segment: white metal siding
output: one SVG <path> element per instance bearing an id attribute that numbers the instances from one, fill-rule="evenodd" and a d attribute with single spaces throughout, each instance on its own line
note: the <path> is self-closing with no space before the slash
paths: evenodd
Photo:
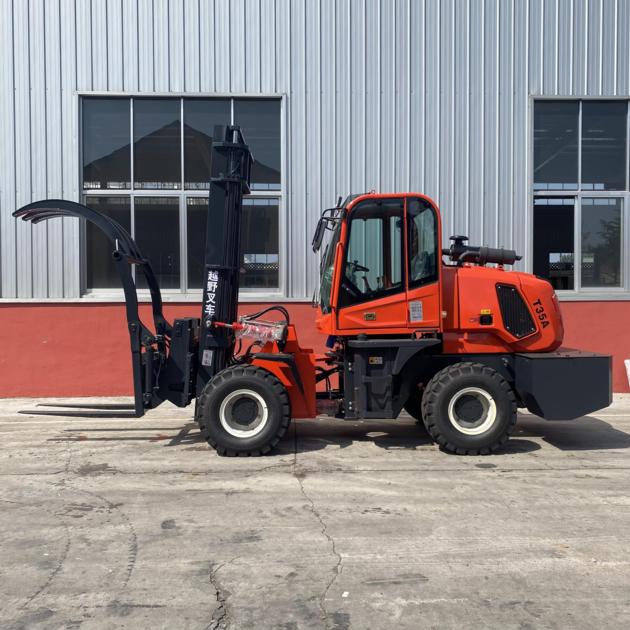
<path id="1" fill-rule="evenodd" d="M 530 96 L 630 96 L 630 0 L 394 0 L 105 0 L 0 0 L 0 160 L 0 232 L 2 297 L 9 298 L 77 297 L 80 292 L 80 232 L 77 220 L 66 219 L 32 227 L 9 216 L 13 209 L 41 197 L 79 198 L 78 93 L 89 91 L 134 93 L 287 94 L 284 114 L 286 215 L 283 257 L 288 298 L 308 298 L 314 289 L 318 266 L 307 245 L 320 209 L 348 192 L 414 190 L 432 195 L 441 206 L 446 234 L 469 233 L 473 242 L 512 247 L 527 255 L 531 231 L 529 187 Z"/>

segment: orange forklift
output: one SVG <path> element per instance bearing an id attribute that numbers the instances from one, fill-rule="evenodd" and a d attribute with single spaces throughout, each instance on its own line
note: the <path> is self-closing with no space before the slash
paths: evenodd
<path id="1" fill-rule="evenodd" d="M 27 413 L 75 415 L 131 415 L 138 417 L 167 400 L 182 407 L 196 400 L 195 418 L 205 439 L 219 454 L 233 456 L 262 455 L 272 450 L 286 433 L 292 418 L 314 418 L 322 414 L 350 420 L 374 418 L 395 420 L 404 408 L 444 451 L 464 455 L 490 454 L 509 440 L 520 406 L 543 418 L 568 421 L 611 404 L 611 357 L 562 348 L 563 324 L 556 294 L 546 279 L 504 269 L 520 258 L 513 250 L 469 246 L 465 236 L 452 236 L 449 249 L 441 249 L 442 229 L 438 207 L 429 197 L 418 193 L 352 195 L 321 215 L 312 243 L 315 253 L 328 241 L 321 257 L 320 288 L 314 303 L 317 330 L 326 337 L 327 352 L 321 356 L 301 347 L 287 310 L 279 304 L 240 318 L 236 315 L 242 259 L 240 234 L 243 195 L 248 193 L 252 156 L 239 128 L 233 125 L 214 132 L 222 141 L 214 142 L 206 239 L 202 316 L 177 319 L 171 324 L 164 318 L 160 290 L 150 264 L 126 230 L 111 218 L 75 202 L 53 199 L 31 203 L 13 214 L 34 223 L 62 216 L 79 216 L 99 228 L 112 243 L 112 259 L 123 284 L 132 356 L 134 403 L 127 409 L 110 405 L 75 405 L 63 410 L 38 409 Z M 143 274 L 151 296 L 153 325 L 147 327 L 139 318 L 135 275 Z"/>

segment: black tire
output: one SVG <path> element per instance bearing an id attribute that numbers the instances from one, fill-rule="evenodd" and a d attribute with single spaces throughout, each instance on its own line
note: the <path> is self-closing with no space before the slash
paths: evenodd
<path id="1" fill-rule="evenodd" d="M 424 430 L 425 426 L 423 421 L 422 410 L 422 394 L 423 390 L 419 389 L 414 389 L 404 406 L 405 411 L 416 421 L 416 424 Z"/>
<path id="2" fill-rule="evenodd" d="M 264 369 L 252 366 L 234 366 L 219 372 L 204 388 L 198 402 L 196 418 L 202 435 L 210 445 L 221 455 L 230 456 L 259 456 L 270 452 L 287 432 L 291 418 L 289 397 L 285 388 L 275 376 Z"/>
<path id="3" fill-rule="evenodd" d="M 488 454 L 495 451 L 507 441 L 514 428 L 517 417 L 517 406 L 513 390 L 506 380 L 490 367 L 470 362 L 462 362 L 447 367 L 435 374 L 425 389 L 422 401 L 422 412 L 425 425 L 430 435 L 444 450 L 461 455 L 473 455 Z"/>

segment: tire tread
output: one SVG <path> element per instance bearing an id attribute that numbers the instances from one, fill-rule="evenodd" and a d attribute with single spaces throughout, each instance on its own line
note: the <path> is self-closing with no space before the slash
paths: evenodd
<path id="1" fill-rule="evenodd" d="M 517 404 L 513 390 L 504 378 L 490 367 L 475 362 L 460 362 L 448 366 L 434 375 L 427 385 L 421 403 L 423 421 L 429 434 L 438 445 L 445 450 L 460 455 L 485 455 L 494 452 L 506 443 L 515 426 L 517 419 Z M 511 407 L 510 422 L 508 429 L 496 442 L 489 446 L 477 448 L 462 448 L 450 443 L 440 432 L 435 420 L 437 412 L 438 397 L 444 387 L 462 376 L 468 376 L 479 372 L 495 381 L 506 394 L 510 402 Z"/>
<path id="2" fill-rule="evenodd" d="M 210 446 L 216 450 L 219 455 L 230 457 L 244 457 L 265 455 L 275 448 L 286 433 L 290 425 L 291 420 L 290 401 L 287 391 L 278 378 L 265 369 L 250 365 L 246 366 L 239 365 L 226 368 L 217 374 L 207 383 L 197 401 L 196 418 L 201 434 Z M 280 426 L 271 440 L 261 448 L 238 451 L 224 447 L 212 438 L 204 424 L 205 410 L 214 391 L 222 384 L 234 378 L 236 376 L 254 378 L 260 378 L 265 382 L 281 402 L 282 414 Z"/>

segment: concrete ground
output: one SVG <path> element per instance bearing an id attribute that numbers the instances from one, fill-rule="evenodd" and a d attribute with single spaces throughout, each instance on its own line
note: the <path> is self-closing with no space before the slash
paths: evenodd
<path id="1" fill-rule="evenodd" d="M 630 396 L 618 396 L 612 408 L 570 423 L 548 422 L 525 415 L 520 418 L 514 438 L 501 454 L 485 457 L 455 457 L 438 451 L 408 417 L 395 422 L 296 421 L 277 455 L 250 459 L 221 459 L 201 441 L 189 411 L 164 406 L 139 420 L 65 418 L 18 415 L 17 410 L 34 407 L 35 401 L 7 400 L 0 402 L 0 627 L 5 628 L 187 628 L 199 629 L 561 628 L 630 628 Z"/>

